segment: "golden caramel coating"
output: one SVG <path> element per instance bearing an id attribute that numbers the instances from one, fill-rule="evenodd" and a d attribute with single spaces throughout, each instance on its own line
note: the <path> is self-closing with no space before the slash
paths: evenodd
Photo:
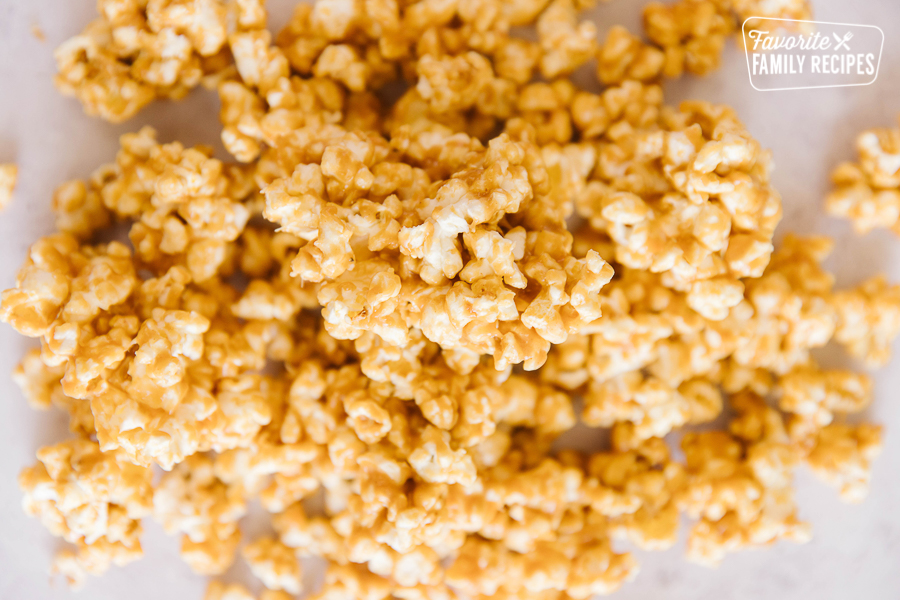
<path id="1" fill-rule="evenodd" d="M 665 64 L 666 58 L 665 52 L 651 45 L 643 43 L 640 38 L 632 34 L 624 27 L 617 25 L 610 30 L 599 51 L 597 59 L 598 63 L 598 80 L 607 85 L 616 85 L 628 80 L 651 81 L 659 77 Z"/>
<path id="2" fill-rule="evenodd" d="M 810 20 L 812 16 L 812 10 L 810 0 L 778 0 L 774 1 L 760 0 L 730 0 L 733 9 L 736 13 L 740 22 L 750 17 L 757 17 L 777 19 L 802 20 Z"/>
<path id="3" fill-rule="evenodd" d="M 64 393 L 61 381 L 65 373 L 65 367 L 61 365 L 48 365 L 44 362 L 40 349 L 35 348 L 29 351 L 13 372 L 12 379 L 19 387 L 31 407 L 41 410 L 46 410 L 52 406 L 66 411 L 69 415 L 69 430 L 82 437 L 89 437 L 95 433 L 93 415 L 88 401 L 70 397 Z"/>
<path id="4" fill-rule="evenodd" d="M 242 554 L 254 575 L 259 578 L 269 590 L 283 590 L 291 594 L 296 595 L 302 591 L 302 573 L 300 564 L 292 549 L 272 538 L 263 537 L 242 548 Z"/>
<path id="5" fill-rule="evenodd" d="M 840 370 L 823 371 L 811 365 L 797 367 L 782 377 L 779 382 L 782 393 L 778 406 L 785 412 L 795 414 L 800 420 L 811 422 L 817 429 L 830 424 L 834 417 L 833 412 L 852 413 L 864 410 L 871 401 L 871 380 L 864 374 Z"/>
<path id="6" fill-rule="evenodd" d="M 869 129 L 858 136 L 856 142 L 858 163 L 845 162 L 839 165 L 832 174 L 832 180 L 836 188 L 826 199 L 826 209 L 830 214 L 850 220 L 858 233 L 865 233 L 876 228 L 892 229 L 896 234 L 900 232 L 900 149 L 900 129 Z"/>
<path id="7" fill-rule="evenodd" d="M 827 483 L 839 489 L 841 499 L 846 502 L 857 503 L 862 501 L 868 493 L 872 462 L 880 453 L 882 448 L 882 427 L 865 424 L 854 426 L 843 424 L 832 424 L 819 431 L 814 446 L 805 460 L 815 475 Z"/>
<path id="8" fill-rule="evenodd" d="M 885 365 L 890 357 L 891 344 L 900 331 L 900 286 L 890 285 L 883 276 L 876 276 L 865 281 L 855 288 L 839 291 L 834 296 L 833 302 L 838 318 L 835 340 L 844 345 L 848 351 L 871 367 L 879 367 Z"/>
<path id="9" fill-rule="evenodd" d="M 180 99 L 207 77 L 220 77 L 230 64 L 227 49 L 228 36 L 236 30 L 264 28 L 266 16 L 261 0 L 124 0 L 98 0 L 99 18 L 87 26 L 83 32 L 61 45 L 55 52 L 58 71 L 55 81 L 58 89 L 65 95 L 76 97 L 82 104 L 86 113 L 116 123 L 129 119 L 155 98 Z"/>
<path id="10" fill-rule="evenodd" d="M 64 183 L 52 197 L 59 232 L 37 241 L 0 305 L 0 318 L 42 345 L 26 354 L 13 376 L 30 405 L 65 409 L 76 440 L 41 450 L 38 465 L 22 472 L 27 510 L 76 547 L 60 554 L 53 567 L 74 583 L 140 556 L 140 518 L 152 515 L 169 534 L 181 536 L 181 557 L 200 575 L 221 575 L 239 554 L 266 588 L 258 600 L 286 600 L 303 592 L 302 558 L 328 561 L 317 600 L 584 599 L 613 592 L 638 574 L 637 557 L 618 548 L 623 541 L 650 552 L 673 547 L 684 515 L 689 520 L 688 558 L 715 566 L 730 552 L 810 538 L 793 498 L 793 469 L 803 462 L 850 502 L 863 499 L 882 439 L 878 426 L 843 424 L 870 404 L 874 386 L 867 375 L 817 366 L 811 353 L 834 340 L 870 366 L 883 365 L 900 330 L 900 289 L 879 277 L 837 292 L 823 264 L 833 245 L 822 237 L 773 239 L 783 206 L 770 182 L 771 158 L 728 107 L 699 102 L 665 105 L 661 79 L 712 71 L 743 17 L 807 18 L 806 0 L 686 0 L 644 7 L 646 42 L 617 25 L 600 41 L 595 24 L 578 19 L 591 0 L 324 0 L 299 4 L 282 32 L 268 32 L 260 0 L 100 0 L 100 19 L 57 51 L 60 88 L 109 121 L 125 120 L 155 98 L 180 98 L 199 83 L 218 90 L 223 145 L 237 163 L 218 161 L 210 148 L 158 142 L 152 128 L 122 136 L 120 153 L 87 180 Z M 896 131 L 862 135 L 859 165 L 840 167 L 830 207 L 867 229 L 899 221 Z M 611 448 L 590 454 L 560 449 L 577 424 L 608 430 Z M 258 499 L 275 531 L 241 546 L 241 521 Z M 255 600 L 244 587 L 212 581 L 205 600 Z M 588 64 L 603 89 L 584 91 L 569 77 Z M 110 241 L 114 224 L 124 225 L 128 241 Z M 682 458 L 662 438 L 681 434 Z M 151 465 L 166 471 L 151 486 Z"/>
<path id="11" fill-rule="evenodd" d="M 38 517 L 51 533 L 77 545 L 76 551 L 67 550 L 58 557 L 55 568 L 66 576 L 72 585 L 79 585 L 86 574 L 100 575 L 113 564 L 123 565 L 141 557 L 142 553 L 139 537 L 142 530 L 139 520 L 150 513 L 152 471 L 132 464 L 122 452 L 102 452 L 96 443 L 85 439 L 77 439 L 40 449 L 37 464 L 22 471 L 18 482 L 25 495 L 23 505 L 27 514 Z"/>
<path id="12" fill-rule="evenodd" d="M 182 533 L 181 555 L 194 571 L 207 575 L 221 574 L 233 563 L 240 540 L 238 521 L 246 512 L 246 500 L 240 487 L 223 483 L 213 472 L 213 460 L 203 455 L 194 455 L 178 465 L 170 472 L 165 474 L 153 491 L 153 516 L 169 534 Z"/>
<path id="13" fill-rule="evenodd" d="M 664 54 L 663 73 L 669 77 L 676 77 L 686 71 L 692 74 L 703 75 L 717 68 L 723 48 L 729 36 L 741 25 L 732 14 L 727 0 L 680 0 L 671 4 L 652 2 L 644 8 L 643 15 L 645 32 L 652 42 L 661 48 Z"/>
<path id="14" fill-rule="evenodd" d="M 615 260 L 626 267 L 661 273 L 664 285 L 686 292 L 690 307 L 712 321 L 723 319 L 741 300 L 743 288 L 740 278 L 761 276 L 772 250 L 772 235 L 781 215 L 781 199 L 768 183 L 769 157 L 744 129 L 729 109 L 696 102 L 683 104 L 679 111 L 657 110 L 659 122 L 636 123 L 642 128 L 610 126 L 604 137 L 616 136 L 601 143 L 595 176 L 576 200 L 577 211 L 598 231 L 607 234 L 615 244 Z M 620 94 L 636 95 L 642 86 L 629 81 L 620 88 Z"/>
<path id="15" fill-rule="evenodd" d="M 277 180 L 267 187 L 265 216 L 286 231 L 308 241 L 293 262 L 293 274 L 303 282 L 322 283 L 318 296 L 329 333 L 340 339 L 355 339 L 369 330 L 399 348 L 407 344 L 413 327 L 446 350 L 493 355 L 498 369 L 523 362 L 528 370 L 541 366 L 551 343 L 558 343 L 600 315 L 593 294 L 609 280 L 613 271 L 595 251 L 580 260 L 571 256 L 571 237 L 547 190 L 549 176 L 533 144 L 501 135 L 484 148 L 476 139 L 431 128 L 411 136 L 408 129 L 390 143 L 403 149 L 398 157 L 382 138 L 329 128 L 297 130 L 286 142 L 292 153 L 309 158 L 295 166 L 292 176 Z M 449 152 L 437 145 L 443 136 L 452 145 Z M 429 166 L 427 170 L 410 166 L 402 160 Z"/>
<path id="16" fill-rule="evenodd" d="M 790 468 L 796 460 L 789 446 L 775 434 L 767 432 L 772 439 L 744 440 L 744 444 L 723 432 L 687 434 L 681 443 L 686 457 L 686 486 L 680 491 L 677 503 L 688 516 L 699 519 L 689 532 L 687 558 L 700 564 L 715 565 L 728 553 L 751 547 L 770 544 L 780 539 L 803 543 L 811 537 L 809 525 L 798 521 L 790 481 Z M 761 400 L 747 399 L 749 406 L 737 406 L 738 410 L 768 410 L 754 407 Z"/>

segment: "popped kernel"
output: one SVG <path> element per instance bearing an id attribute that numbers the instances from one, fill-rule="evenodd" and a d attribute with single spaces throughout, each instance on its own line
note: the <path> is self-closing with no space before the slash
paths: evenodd
<path id="1" fill-rule="evenodd" d="M 222 574 L 234 561 L 241 536 L 237 521 L 246 513 L 246 499 L 240 486 L 224 484 L 215 474 L 212 459 L 203 455 L 194 455 L 178 465 L 170 472 L 164 475 L 153 491 L 153 516 L 169 534 L 182 533 L 181 555 L 194 571 L 207 575 Z"/>
<path id="2" fill-rule="evenodd" d="M 66 550 L 57 559 L 55 568 L 66 576 L 74 587 L 81 584 L 86 574 L 100 575 L 113 564 L 123 565 L 142 557 L 142 551 L 139 538 L 142 531 L 140 519 L 150 513 L 152 472 L 148 469 L 132 464 L 122 452 L 102 452 L 96 442 L 84 439 L 76 439 L 39 449 L 37 464 L 22 471 L 18 481 L 25 495 L 23 506 L 27 514 L 38 517 L 51 533 L 76 545 L 76 551 Z"/>
<path id="3" fill-rule="evenodd" d="M 69 414 L 69 430 L 82 437 L 89 437 L 95 434 L 94 418 L 88 401 L 70 397 L 63 391 L 62 380 L 66 369 L 61 365 L 49 365 L 44 362 L 40 349 L 35 348 L 29 351 L 12 373 L 12 379 L 19 387 L 31 407 L 41 410 L 46 410 L 52 406 L 63 410 Z"/>
<path id="4" fill-rule="evenodd" d="M 665 55 L 663 73 L 669 77 L 677 77 L 685 71 L 702 76 L 718 67 L 721 54 L 728 37 L 738 29 L 739 24 L 730 11 L 729 3 L 715 0 L 680 0 L 671 4 L 656 2 L 648 4 L 643 11 L 644 26 L 647 36 L 662 49 Z"/>
<path id="5" fill-rule="evenodd" d="M 291 594 L 296 595 L 302 591 L 302 574 L 299 562 L 291 549 L 272 538 L 263 537 L 242 548 L 242 554 L 254 575 L 259 578 L 269 590 L 283 590 Z"/>
<path id="6" fill-rule="evenodd" d="M 541 366 L 551 343 L 558 343 L 600 314 L 592 295 L 610 280 L 613 271 L 595 251 L 580 260 L 570 256 L 571 238 L 545 191 L 549 179 L 533 144 L 501 135 L 484 148 L 479 142 L 456 133 L 452 139 L 472 149 L 464 155 L 446 158 L 446 173 L 433 183 L 427 171 L 397 163 L 386 140 L 334 128 L 299 130 L 286 142 L 301 151 L 314 152 L 311 162 L 299 162 L 291 176 L 274 181 L 266 190 L 266 217 L 280 223 L 283 229 L 309 241 L 293 261 L 293 274 L 303 282 L 324 283 L 318 295 L 329 332 L 340 339 L 355 339 L 368 330 L 401 347 L 406 344 L 413 327 L 445 349 L 493 355 L 498 368 L 523 362 L 528 370 Z M 404 144 L 406 158 L 417 163 L 418 143 L 433 144 L 439 139 L 424 132 L 391 144 Z M 497 223 L 505 216 L 513 223 L 501 230 Z M 309 146 L 311 139 L 325 135 L 321 146 Z M 469 261 L 463 262 L 463 248 L 468 249 Z M 521 211 L 526 202 L 535 208 Z M 417 304 L 417 310 L 400 310 Z"/>
<path id="7" fill-rule="evenodd" d="M 880 453 L 882 448 L 882 427 L 866 424 L 855 426 L 844 424 L 831 424 L 821 429 L 816 436 L 815 444 L 805 460 L 815 475 L 832 486 L 839 488 L 840 498 L 846 502 L 857 503 L 862 501 L 868 493 L 871 474 L 872 462 Z"/>
<path id="8" fill-rule="evenodd" d="M 761 276 L 773 249 L 772 236 L 781 215 L 781 199 L 768 183 L 769 157 L 743 128 L 730 109 L 697 102 L 685 102 L 678 111 L 666 110 L 651 116 L 654 121 L 621 127 L 621 133 L 601 145 L 594 176 L 576 200 L 576 210 L 598 231 L 607 234 L 615 244 L 615 261 L 627 267 L 661 273 L 664 285 L 689 293 L 689 302 L 707 318 L 720 319 L 741 299 L 741 278 Z M 640 94 L 642 85 L 628 81 L 616 91 L 623 99 Z M 605 137 L 609 137 L 618 126 L 609 126 Z M 690 236 L 683 242 L 676 242 L 677 236 Z"/>
<path id="9" fill-rule="evenodd" d="M 739 21 L 742 22 L 750 17 L 756 17 L 776 19 L 799 20 L 811 20 L 812 16 L 811 4 L 809 0 L 778 0 L 774 2 L 769 2 L 765 0 L 730 0 L 733 9 L 736 13 Z"/>
<path id="10" fill-rule="evenodd" d="M 691 529 L 688 540 L 687 556 L 689 560 L 708 565 L 718 564 L 727 553 L 751 547 L 769 544 L 780 538 L 804 544 L 810 537 L 809 525 L 798 521 L 790 481 L 790 468 L 797 460 L 786 440 L 783 426 L 773 431 L 763 430 L 763 437 L 738 440 L 725 432 L 688 433 L 681 442 L 687 461 L 686 469 L 687 481 L 676 502 L 690 517 L 699 519 Z M 736 407 L 739 412 L 738 421 L 747 417 L 747 412 L 773 410 L 760 407 L 762 400 L 745 396 Z"/>
<path id="11" fill-rule="evenodd" d="M 900 146 L 900 130 L 884 128 L 865 131 L 857 137 L 856 146 L 859 159 L 857 163 L 846 162 L 839 165 L 832 174 L 832 181 L 836 188 L 826 199 L 826 209 L 830 214 L 850 220 L 858 233 L 866 233 L 876 228 L 886 228 L 900 234 Z"/>
<path id="12" fill-rule="evenodd" d="M 663 51 L 644 43 L 622 26 L 616 25 L 609 32 L 598 53 L 598 77 L 601 82 L 607 85 L 619 84 L 626 80 L 651 81 L 659 76 L 665 63 L 666 57 Z"/>
<path id="13" fill-rule="evenodd" d="M 86 113 L 116 123 L 129 119 L 156 98 L 180 99 L 207 77 L 219 77 L 231 62 L 224 56 L 230 28 L 234 26 L 250 29 L 265 26 L 265 14 L 261 0 L 238 2 L 191 0 L 187 2 L 125 0 L 100 0 L 97 6 L 99 17 L 80 34 L 63 43 L 55 52 L 58 71 L 55 81 L 60 92 L 80 100 Z"/>
<path id="14" fill-rule="evenodd" d="M 900 286 L 889 284 L 883 276 L 877 276 L 867 280 L 855 288 L 839 291 L 834 295 L 833 304 L 837 313 L 837 327 L 835 331 L 835 339 L 846 347 L 849 352 L 872 367 L 883 366 L 889 360 L 891 343 L 900 332 Z"/>

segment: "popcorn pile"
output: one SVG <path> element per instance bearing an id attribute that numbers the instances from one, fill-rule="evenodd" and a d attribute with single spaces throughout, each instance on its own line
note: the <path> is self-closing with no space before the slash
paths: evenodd
<path id="1" fill-rule="evenodd" d="M 31 405 L 67 411 L 73 438 L 38 451 L 39 463 L 20 475 L 27 511 L 72 545 L 54 564 L 72 583 L 141 557 L 141 518 L 150 517 L 181 539 L 181 556 L 199 574 L 219 576 L 240 556 L 267 589 L 260 600 L 285 600 L 304 592 L 304 556 L 329 562 L 317 599 L 582 598 L 611 593 L 638 573 L 635 557 L 615 548 L 623 539 L 649 551 L 674 545 L 683 517 L 689 519 L 688 559 L 714 566 L 730 552 L 810 538 L 793 498 L 792 471 L 803 463 L 850 502 L 863 500 L 881 443 L 880 427 L 845 420 L 871 402 L 872 384 L 867 374 L 819 367 L 811 353 L 833 340 L 871 368 L 885 364 L 900 327 L 900 288 L 878 278 L 841 291 L 821 264 L 832 248 L 829 239 L 787 236 L 776 250 L 772 238 L 782 213 L 780 197 L 770 184 L 771 159 L 728 108 L 697 102 L 666 106 L 659 78 L 709 71 L 742 15 L 802 16 L 805 2 L 687 0 L 645 8 L 648 44 L 619 27 L 598 44 L 594 24 L 578 20 L 587 0 L 423 0 L 416 2 L 326 0 L 300 5 L 273 45 L 261 0 L 99 0 L 101 19 L 58 50 L 60 89 L 79 98 L 88 112 L 117 122 L 156 98 L 179 98 L 201 81 L 219 90 L 223 143 L 235 161 L 218 161 L 209 148 L 158 143 L 151 128 L 123 136 L 117 157 L 88 180 L 61 185 L 53 200 L 59 232 L 37 242 L 0 306 L 0 319 L 40 342 L 13 374 Z M 897 192 L 897 139 L 889 133 L 864 136 L 862 167 L 842 167 L 833 211 L 893 227 L 889 209 L 872 212 L 869 199 Z M 565 449 L 565 434 L 579 423 L 611 430 L 611 448 L 594 454 Z M 255 499 L 271 514 L 273 534 L 243 543 L 240 524 Z M 581 90 L 565 76 L 596 59 L 601 92 Z M 247 589 L 213 581 L 207 600 L 248 600 Z M 685 427 L 716 421 L 723 427 L 680 432 L 681 461 L 662 438 Z M 535 25 L 536 42 L 515 36 L 512 26 Z M 127 240 L 109 241 L 114 224 L 128 230 Z"/>

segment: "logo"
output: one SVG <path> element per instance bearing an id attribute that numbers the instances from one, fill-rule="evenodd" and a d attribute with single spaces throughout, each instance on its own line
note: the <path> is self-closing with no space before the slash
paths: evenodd
<path id="1" fill-rule="evenodd" d="M 773 91 L 860 86 L 870 85 L 877 79 L 885 36 L 878 26 L 755 17 L 750 17 L 743 23 L 742 30 L 751 87 L 759 91 Z"/>

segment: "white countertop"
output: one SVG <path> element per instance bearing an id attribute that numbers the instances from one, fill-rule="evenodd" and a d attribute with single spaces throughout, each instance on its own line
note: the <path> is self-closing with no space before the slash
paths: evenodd
<path id="1" fill-rule="evenodd" d="M 119 135 L 149 123 L 160 131 L 160 140 L 218 144 L 217 101 L 213 94 L 199 90 L 182 103 L 157 102 L 126 125 L 116 126 L 84 116 L 79 105 L 54 91 L 52 50 L 94 18 L 95 0 L 0 0 L 0 162 L 16 162 L 20 166 L 19 183 L 12 205 L 0 217 L 0 289 L 10 288 L 29 245 L 52 228 L 50 201 L 54 188 L 65 180 L 87 177 L 95 167 L 114 159 Z M 858 238 L 847 224 L 825 216 L 822 205 L 831 169 L 840 161 L 854 157 L 854 137 L 862 128 L 896 125 L 900 107 L 900 3 L 895 0 L 842 1 L 814 0 L 817 20 L 880 25 L 886 36 L 880 78 L 870 87 L 763 93 L 749 87 L 744 56 L 730 43 L 721 69 L 705 79 L 689 78 L 666 85 L 668 102 L 696 98 L 731 104 L 754 135 L 775 153 L 774 183 L 783 196 L 785 216 L 778 232 L 823 233 L 836 237 L 836 251 L 826 265 L 835 272 L 839 286 L 850 286 L 875 273 L 887 272 L 892 281 L 900 281 L 900 240 L 885 231 Z M 801 517 L 814 525 L 814 540 L 807 545 L 778 544 L 770 549 L 729 556 L 716 571 L 686 563 L 679 548 L 662 553 L 637 552 L 643 572 L 613 597 L 625 600 L 648 598 L 706 600 L 773 598 L 784 600 L 900 599 L 900 356 L 896 358 L 875 376 L 877 399 L 864 417 L 887 426 L 884 451 L 876 463 L 871 496 L 862 505 L 843 505 L 833 491 L 801 469 L 796 484 Z M 69 592 L 61 581 L 48 582 L 47 568 L 60 542 L 22 512 L 16 477 L 21 468 L 34 462 L 36 448 L 67 438 L 66 418 L 60 413 L 32 411 L 8 375 L 32 341 L 21 337 L 4 324 L 0 326 L 0 589 L 2 600 L 72 599 L 111 600 L 201 599 L 206 583 L 177 557 L 178 540 L 166 537 L 158 526 L 147 522 L 143 560 L 89 581 L 80 593 Z M 637 32 L 642 0 L 615 0 L 594 10 L 601 34 L 618 22 Z M 286 22 L 294 0 L 268 0 L 275 28 Z M 225 579 L 251 581 L 245 566 L 237 564 Z M 848 364 L 836 350 L 823 355 L 824 364 Z M 47 38 L 43 43 L 34 36 L 33 27 L 39 27 Z"/>

